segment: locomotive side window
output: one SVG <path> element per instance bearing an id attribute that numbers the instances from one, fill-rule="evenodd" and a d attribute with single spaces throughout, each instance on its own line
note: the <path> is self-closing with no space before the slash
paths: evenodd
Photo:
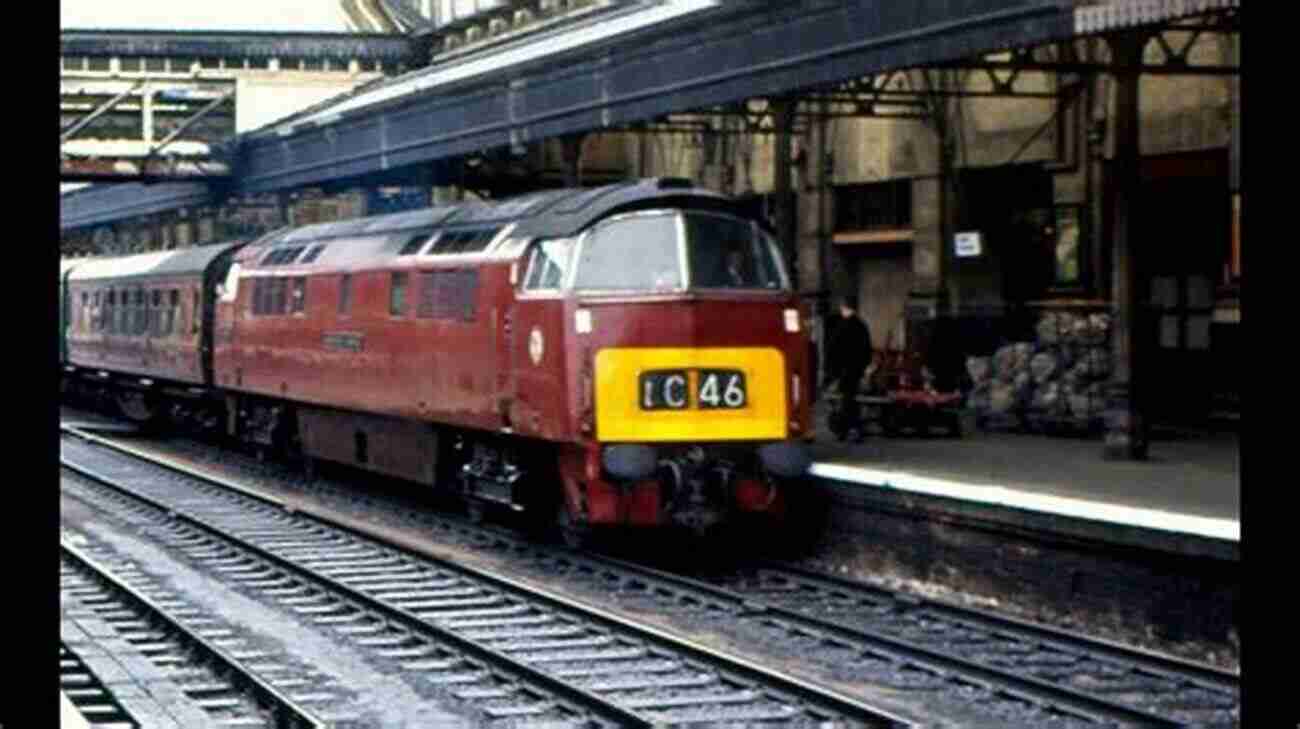
<path id="1" fill-rule="evenodd" d="M 285 289 L 286 279 L 281 277 L 277 277 L 270 280 L 271 287 L 270 302 L 270 310 L 267 312 L 274 315 L 281 315 L 285 313 L 286 309 L 286 302 Z"/>
<path id="2" fill-rule="evenodd" d="M 612 219 L 594 228 L 582 242 L 574 287 L 579 290 L 614 291 L 651 291 L 680 290 L 683 281 L 679 251 L 678 215 L 667 212 L 635 213 Z"/>
<path id="3" fill-rule="evenodd" d="M 774 290 L 783 288 L 785 281 L 769 237 L 751 222 L 724 216 L 700 213 L 686 213 L 684 219 L 692 288 L 761 289 Z"/>
<path id="4" fill-rule="evenodd" d="M 475 319 L 478 282 L 478 272 L 474 270 L 442 270 L 422 272 L 419 276 L 420 286 L 416 315 L 419 318 L 432 318 L 470 322 Z"/>
<path id="5" fill-rule="evenodd" d="M 352 276 L 348 274 L 344 274 L 341 279 L 340 284 L 339 305 L 338 312 L 341 316 L 350 314 L 351 301 Z"/>
<path id="6" fill-rule="evenodd" d="M 325 248 L 325 244 L 318 244 L 311 247 L 299 262 L 303 264 L 314 262 Z"/>
<path id="7" fill-rule="evenodd" d="M 540 241 L 534 245 L 530 254 L 524 289 L 530 291 L 556 290 L 563 286 L 569 266 L 573 245 L 572 239 L 554 239 Z"/>
<path id="8" fill-rule="evenodd" d="M 265 302 L 267 290 L 265 279 L 261 278 L 256 278 L 253 282 L 250 311 L 253 316 L 259 316 L 264 314 L 266 309 Z"/>
<path id="9" fill-rule="evenodd" d="M 305 283 L 305 277 L 294 277 L 292 280 L 292 287 L 290 309 L 292 313 L 301 313 L 305 311 L 305 294 L 306 290 Z"/>
<path id="10" fill-rule="evenodd" d="M 389 311 L 391 316 L 404 316 L 406 308 L 406 294 L 408 274 L 404 272 L 394 272 L 391 276 Z"/>
<path id="11" fill-rule="evenodd" d="M 195 289 L 192 296 L 192 304 L 190 313 L 191 331 L 191 335 L 197 337 L 200 330 L 200 324 L 202 312 L 200 294 L 199 290 Z"/>

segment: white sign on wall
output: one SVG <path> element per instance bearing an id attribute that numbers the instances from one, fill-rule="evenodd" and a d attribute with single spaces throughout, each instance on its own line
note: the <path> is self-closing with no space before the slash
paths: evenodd
<path id="1" fill-rule="evenodd" d="M 976 257 L 982 255 L 982 234 L 977 231 L 957 232 L 954 237 L 955 243 L 955 255 L 960 258 L 971 257 Z"/>

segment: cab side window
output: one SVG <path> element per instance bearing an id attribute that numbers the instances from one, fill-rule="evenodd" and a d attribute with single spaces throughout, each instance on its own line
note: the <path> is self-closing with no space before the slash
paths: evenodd
<path id="1" fill-rule="evenodd" d="M 560 289 L 564 285 L 569 267 L 573 243 L 572 239 L 541 240 L 533 245 L 528 256 L 528 266 L 524 281 L 524 291 L 552 291 Z"/>

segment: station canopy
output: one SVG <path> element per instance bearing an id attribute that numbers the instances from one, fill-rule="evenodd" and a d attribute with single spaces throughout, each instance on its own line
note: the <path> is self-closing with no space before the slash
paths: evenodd
<path id="1" fill-rule="evenodd" d="M 115 0 L 109 3 L 98 0 L 62 0 L 60 27 L 65 30 L 123 30 L 183 32 L 238 31 L 281 33 L 346 33 L 355 30 L 349 24 L 340 0 L 225 0 L 215 3 L 198 0 L 173 0 L 169 2 L 154 0 Z"/>

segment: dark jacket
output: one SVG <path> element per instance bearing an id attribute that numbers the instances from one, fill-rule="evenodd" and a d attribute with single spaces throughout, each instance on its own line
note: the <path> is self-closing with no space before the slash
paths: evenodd
<path id="1" fill-rule="evenodd" d="M 827 364 L 828 377 L 836 379 L 846 377 L 861 378 L 872 359 L 872 344 L 869 328 L 858 316 L 847 318 L 840 318 L 833 331 L 828 343 Z"/>

